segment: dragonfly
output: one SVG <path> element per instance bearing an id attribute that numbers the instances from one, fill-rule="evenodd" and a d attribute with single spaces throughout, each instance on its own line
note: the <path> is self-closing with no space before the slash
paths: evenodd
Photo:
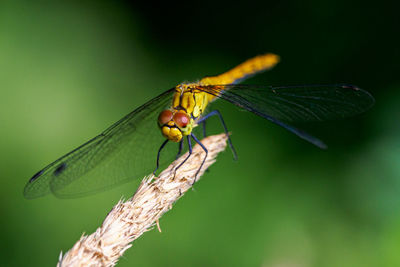
<path id="1" fill-rule="evenodd" d="M 245 85 L 238 83 L 254 75 L 272 68 L 280 61 L 279 55 L 268 53 L 251 58 L 223 74 L 212 76 L 207 76 L 194 83 L 182 83 L 157 96 L 125 116 L 97 136 L 58 159 L 38 172 L 29 180 L 24 189 L 24 196 L 29 199 L 40 197 L 52 193 L 57 197 L 64 198 L 83 196 L 101 191 L 144 176 L 160 167 L 170 163 L 181 154 L 187 145 L 189 152 L 185 160 L 189 158 L 192 151 L 192 141 L 199 144 L 207 154 L 207 149 L 201 142 L 198 136 L 199 125 L 203 126 L 203 135 L 206 135 L 206 121 L 213 116 L 218 117 L 227 136 L 234 158 L 237 158 L 225 121 L 218 110 L 207 111 L 209 104 L 216 100 L 221 99 L 261 117 L 284 128 L 290 132 L 322 149 L 327 147 L 321 140 L 291 125 L 296 122 L 322 121 L 349 117 L 366 111 L 373 105 L 375 100 L 371 94 L 357 86 L 345 84 L 287 86 Z"/>

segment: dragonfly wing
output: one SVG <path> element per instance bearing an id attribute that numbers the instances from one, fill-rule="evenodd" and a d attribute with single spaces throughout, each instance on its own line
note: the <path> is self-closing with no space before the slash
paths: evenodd
<path id="1" fill-rule="evenodd" d="M 169 106 L 174 89 L 170 89 L 127 115 L 96 137 L 52 163 L 33 176 L 24 189 L 25 198 L 33 198 L 42 196 L 51 192 L 60 197 L 75 197 L 97 192 L 148 174 L 155 168 L 156 156 L 159 147 L 164 140 L 157 126 L 157 119 L 159 112 Z M 173 157 L 172 148 L 163 150 L 162 163 L 166 164 Z"/>
<path id="2" fill-rule="evenodd" d="M 299 86 L 274 87 L 270 86 L 232 85 L 206 86 L 201 86 L 199 89 L 230 102 L 238 106 L 254 113 L 277 124 L 294 133 L 300 137 L 322 148 L 326 147 L 324 143 L 316 138 L 298 129 L 283 122 L 283 121 L 294 122 L 305 122 L 330 120 L 352 116 L 360 113 L 370 108 L 374 103 L 374 98 L 367 92 L 357 87 L 350 85 L 339 84 L 337 85 L 321 85 Z"/>
<path id="3" fill-rule="evenodd" d="M 247 110 L 251 108 L 258 112 L 269 115 L 280 120 L 291 122 L 299 122 L 322 121 L 343 118 L 355 115 L 363 112 L 370 108 L 374 103 L 374 98 L 366 91 L 351 85 L 337 84 L 339 85 L 315 85 L 295 86 L 277 87 L 241 85 L 226 85 L 223 91 L 218 96 L 231 102 L 239 106 L 243 105 Z M 211 86 L 208 90 L 212 92 Z"/>

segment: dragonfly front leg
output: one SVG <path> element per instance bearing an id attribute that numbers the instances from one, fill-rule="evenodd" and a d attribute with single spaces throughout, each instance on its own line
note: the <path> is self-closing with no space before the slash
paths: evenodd
<path id="1" fill-rule="evenodd" d="M 204 139 L 207 135 L 206 134 L 206 120 L 203 120 L 201 121 L 202 125 L 203 133 L 203 137 Z"/>
<path id="2" fill-rule="evenodd" d="M 182 139 L 179 144 L 179 147 L 178 152 L 176 156 L 176 159 L 178 159 L 181 155 L 183 149 L 184 143 L 183 144 L 184 140 L 185 139 Z"/>
<path id="3" fill-rule="evenodd" d="M 158 170 L 159 166 L 159 160 L 161 151 L 165 146 L 169 140 L 167 138 L 162 144 L 159 149 L 157 155 L 156 167 L 154 171 L 153 172 L 153 173 L 156 177 L 156 171 Z"/>
<path id="4" fill-rule="evenodd" d="M 191 156 L 192 152 L 192 146 L 190 136 L 187 136 L 188 145 L 189 151 L 188 156 L 175 168 L 174 175 L 174 179 L 176 174 L 177 169 L 179 169 L 188 159 Z M 182 141 L 183 143 L 183 140 Z"/>
<path id="5" fill-rule="evenodd" d="M 218 115 L 216 116 L 218 116 L 226 134 L 228 139 L 228 143 L 230 147 L 233 154 L 234 160 L 237 160 L 237 154 L 235 149 L 233 145 L 230 137 L 229 132 L 227 128 L 223 118 L 221 114 L 218 110 L 213 110 L 204 116 L 200 118 L 197 122 L 198 124 L 200 123 L 204 123 L 203 126 L 203 133 L 205 136 L 205 121 L 212 116 Z"/>

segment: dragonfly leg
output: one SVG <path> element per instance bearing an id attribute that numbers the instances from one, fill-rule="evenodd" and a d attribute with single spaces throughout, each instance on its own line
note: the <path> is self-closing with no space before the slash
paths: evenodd
<path id="1" fill-rule="evenodd" d="M 191 156 L 192 152 L 192 146 L 190 136 L 187 136 L 187 137 L 189 152 L 188 156 L 175 168 L 174 175 L 174 179 L 176 174 L 177 169 L 179 169 L 188 159 Z"/>
<path id="2" fill-rule="evenodd" d="M 153 173 L 156 177 L 156 171 L 158 170 L 159 166 L 159 160 L 161 151 L 165 146 L 169 140 L 167 138 L 162 144 L 159 149 L 157 155 L 156 167 L 154 171 L 153 172 Z"/>
<path id="3" fill-rule="evenodd" d="M 194 140 L 202 147 L 206 154 L 201 164 L 201 165 L 197 171 L 195 175 L 195 178 L 192 184 L 192 185 L 196 182 L 198 173 L 199 173 L 203 166 L 208 155 L 208 151 L 207 149 L 196 136 L 192 133 L 191 135 Z"/>
<path id="4" fill-rule="evenodd" d="M 178 152 L 176 156 L 176 159 L 178 159 L 181 155 L 183 148 L 184 144 L 183 141 L 185 140 L 182 139 L 179 144 L 179 147 Z"/>
<path id="5" fill-rule="evenodd" d="M 235 149 L 232 143 L 228 130 L 221 114 L 218 110 L 213 110 L 204 116 L 200 118 L 197 122 L 198 123 L 202 123 L 209 118 L 216 115 L 218 116 L 226 134 L 228 139 L 228 143 L 231 149 L 234 159 L 235 160 L 237 160 L 237 154 Z M 202 133 L 205 133 L 205 128 L 203 128 L 204 132 Z"/>
<path id="6" fill-rule="evenodd" d="M 201 124 L 202 124 L 203 133 L 203 137 L 204 139 L 207 135 L 206 134 L 206 120 L 202 120 Z M 209 169 L 207 169 L 206 172 L 209 172 Z"/>
<path id="7" fill-rule="evenodd" d="M 206 133 L 206 120 L 202 120 L 201 124 L 202 123 L 203 134 L 203 138 L 205 138 L 207 136 Z"/>

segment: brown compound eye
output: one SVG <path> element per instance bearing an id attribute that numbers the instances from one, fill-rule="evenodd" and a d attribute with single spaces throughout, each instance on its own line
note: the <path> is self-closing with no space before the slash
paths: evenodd
<path id="1" fill-rule="evenodd" d="M 190 120 L 189 116 L 186 113 L 182 112 L 177 112 L 179 113 L 175 113 L 175 116 L 174 114 L 173 119 L 177 126 L 183 128 L 187 126 L 189 124 Z"/>
<path id="2" fill-rule="evenodd" d="M 173 115 L 172 111 L 168 110 L 165 110 L 161 112 L 158 118 L 158 121 L 160 125 L 163 125 L 170 121 L 172 119 Z"/>

